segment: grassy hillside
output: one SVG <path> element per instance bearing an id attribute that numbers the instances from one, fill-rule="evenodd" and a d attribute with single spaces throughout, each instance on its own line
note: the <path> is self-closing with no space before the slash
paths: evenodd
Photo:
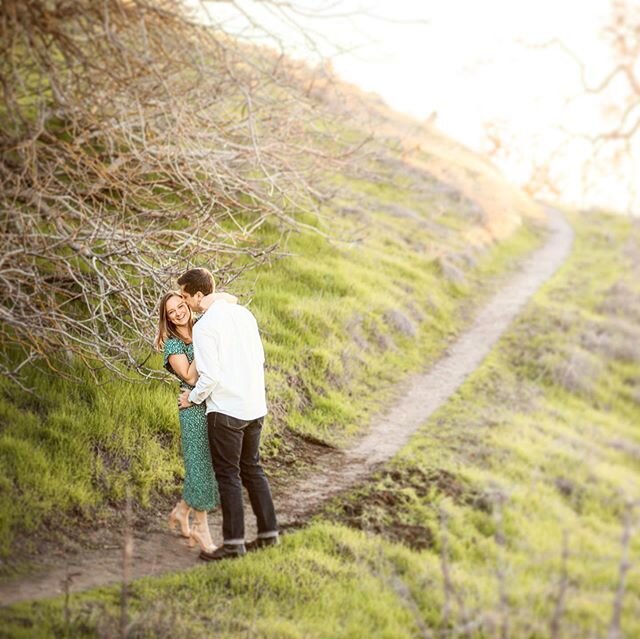
<path id="1" fill-rule="evenodd" d="M 237 43 L 220 29 L 195 25 L 180 12 L 146 3 L 97 4 L 80 0 L 55 6 L 36 0 L 0 24 L 8 44 L 0 75 L 11 87 L 0 106 L 0 154 L 6 166 L 0 234 L 11 258 L 2 262 L 0 305 L 8 320 L 0 324 L 0 371 L 16 374 L 0 379 L 0 572 L 8 573 L 45 538 L 78 524 L 107 525 L 117 519 L 126 487 L 132 487 L 137 512 L 145 515 L 179 494 L 182 472 L 174 381 L 122 381 L 115 372 L 162 368 L 159 355 L 149 352 L 153 307 L 172 276 L 193 265 L 206 265 L 256 312 L 266 342 L 270 414 L 263 447 L 267 459 L 294 463 L 301 437 L 340 445 L 364 427 L 403 374 L 435 359 L 499 279 L 540 241 L 538 205 L 505 183 L 493 167 L 437 133 L 395 114 L 375 99 L 335 80 L 319 82 L 314 71 L 260 47 Z M 274 245 L 281 258 L 243 271 Z M 23 362 L 38 352 L 51 367 L 46 374 Z M 78 359 L 101 367 L 95 380 Z"/>
<path id="2" fill-rule="evenodd" d="M 367 424 L 368 415 L 385 399 L 384 387 L 390 391 L 401 375 L 437 357 L 468 316 L 469 304 L 477 302 L 490 290 L 493 277 L 512 269 L 515 260 L 536 245 L 540 237 L 529 222 L 504 242 L 495 246 L 469 245 L 464 233 L 483 227 L 478 206 L 454 188 L 425 173 L 406 175 L 398 185 L 353 180 L 348 185 L 354 196 L 326 212 L 342 230 L 336 240 L 311 232 L 290 234 L 280 245 L 290 256 L 248 272 L 230 288 L 257 314 L 266 344 L 270 414 L 265 442 L 266 457 L 295 457 L 293 433 L 338 444 Z M 0 464 L 3 486 L 0 509 L 1 547 L 3 554 L 30 547 L 23 534 L 39 529 L 42 533 L 71 521 L 107 516 L 107 507 L 120 503 L 129 484 L 142 508 L 149 507 L 155 496 L 177 494 L 182 474 L 177 416 L 174 405 L 175 383 L 128 383 L 103 373 L 97 385 L 82 367 L 66 360 L 62 352 L 53 359 L 62 367 L 71 367 L 73 380 L 27 371 L 26 381 L 35 391 L 28 394 L 4 379 L 0 385 L 0 412 L 4 426 L 0 435 Z M 277 241 L 281 230 L 267 224 L 260 230 L 261 242 Z M 29 508 L 15 509 L 15 503 L 29 504 Z M 160 368 L 159 355 L 149 360 Z M 12 543 L 19 530 L 18 546 Z"/>
<path id="3" fill-rule="evenodd" d="M 199 568 L 186 575 L 136 581 L 130 603 L 137 616 L 136 636 L 393 637 L 433 636 L 434 628 L 446 636 L 494 637 L 605 636 L 612 622 L 623 549 L 623 522 L 628 515 L 637 526 L 640 494 L 640 356 L 637 330 L 640 317 L 640 229 L 627 219 L 600 215 L 573 218 L 577 233 L 574 255 L 550 283 L 537 295 L 489 358 L 382 473 L 366 486 L 335 501 L 312 526 L 284 538 L 282 546 L 236 562 Z M 72 597 L 65 628 L 62 599 L 2 610 L 3 632 L 9 636 L 108 636 L 116 626 L 119 589 L 108 588 Z M 626 589 L 620 603 L 622 636 L 640 634 L 640 582 L 637 563 L 625 575 Z M 626 550 L 637 558 L 640 547 L 637 535 Z"/>

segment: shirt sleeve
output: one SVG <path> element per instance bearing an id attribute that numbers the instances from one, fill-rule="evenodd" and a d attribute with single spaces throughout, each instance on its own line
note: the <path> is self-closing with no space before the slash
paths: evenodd
<path id="1" fill-rule="evenodd" d="M 184 344 L 181 341 L 174 338 L 169 338 L 165 343 L 163 351 L 164 359 L 164 365 L 165 369 L 172 373 L 176 374 L 169 361 L 169 356 L 176 354 L 185 354 Z"/>
<path id="2" fill-rule="evenodd" d="M 199 376 L 195 386 L 189 395 L 189 401 L 195 404 L 200 404 L 212 393 L 219 382 L 220 377 L 219 373 L 220 367 L 219 362 L 218 337 L 215 331 L 208 332 L 198 331 L 194 328 L 193 343 L 196 366 Z"/>
<path id="3" fill-rule="evenodd" d="M 259 362 L 264 365 L 265 361 L 265 356 L 264 349 L 260 333 L 258 327 L 257 323 L 254 319 L 256 329 L 257 343 L 256 349 Z"/>

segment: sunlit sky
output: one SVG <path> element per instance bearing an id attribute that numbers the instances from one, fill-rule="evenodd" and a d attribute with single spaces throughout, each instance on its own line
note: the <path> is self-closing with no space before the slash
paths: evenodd
<path id="1" fill-rule="evenodd" d="M 540 48 L 531 47 L 558 37 L 586 63 L 590 77 L 599 79 L 612 64 L 600 33 L 610 14 L 610 0 L 392 0 L 346 0 L 326 3 L 309 1 L 296 3 L 315 13 L 322 4 L 325 18 L 297 16 L 298 25 L 319 44 L 323 54 L 331 54 L 334 69 L 342 78 L 378 94 L 395 109 L 423 120 L 434 114 L 436 128 L 477 151 L 487 151 L 485 124 L 497 125 L 513 152 L 500 166 L 511 180 L 520 183 L 528 177 L 533 159 L 544 157 L 564 136 L 559 127 L 575 132 L 591 132 L 602 119 L 601 107 L 582 100 L 566 102 L 582 92 L 576 64 L 556 47 Z M 606 206 L 625 209 L 629 188 L 609 175 L 602 175 L 587 198 L 575 168 L 590 150 L 585 143 L 572 144 L 561 166 L 562 200 L 570 204 Z M 257 16 L 260 24 L 279 35 L 286 44 L 287 52 L 297 57 L 312 57 L 299 30 L 251 0 L 238 0 L 234 3 Z M 252 31 L 229 17 L 234 14 L 230 3 L 209 2 L 207 8 L 216 21 L 225 20 L 229 28 L 249 35 Z"/>

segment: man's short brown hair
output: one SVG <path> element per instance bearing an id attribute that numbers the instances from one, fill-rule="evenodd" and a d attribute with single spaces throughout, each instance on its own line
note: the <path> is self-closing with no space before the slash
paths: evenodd
<path id="1" fill-rule="evenodd" d="M 187 271 L 177 279 L 177 283 L 182 287 L 184 291 L 190 295 L 194 295 L 198 292 L 202 292 L 205 296 L 214 292 L 215 288 L 215 282 L 212 273 L 208 270 L 204 268 L 195 268 Z"/>

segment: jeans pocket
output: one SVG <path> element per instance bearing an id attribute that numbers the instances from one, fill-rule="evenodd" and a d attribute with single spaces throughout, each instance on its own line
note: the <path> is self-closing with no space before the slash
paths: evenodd
<path id="1" fill-rule="evenodd" d="M 246 427 L 249 422 L 227 415 L 220 413 L 215 413 L 214 422 L 214 426 L 219 425 L 227 428 L 234 431 L 242 431 Z"/>

